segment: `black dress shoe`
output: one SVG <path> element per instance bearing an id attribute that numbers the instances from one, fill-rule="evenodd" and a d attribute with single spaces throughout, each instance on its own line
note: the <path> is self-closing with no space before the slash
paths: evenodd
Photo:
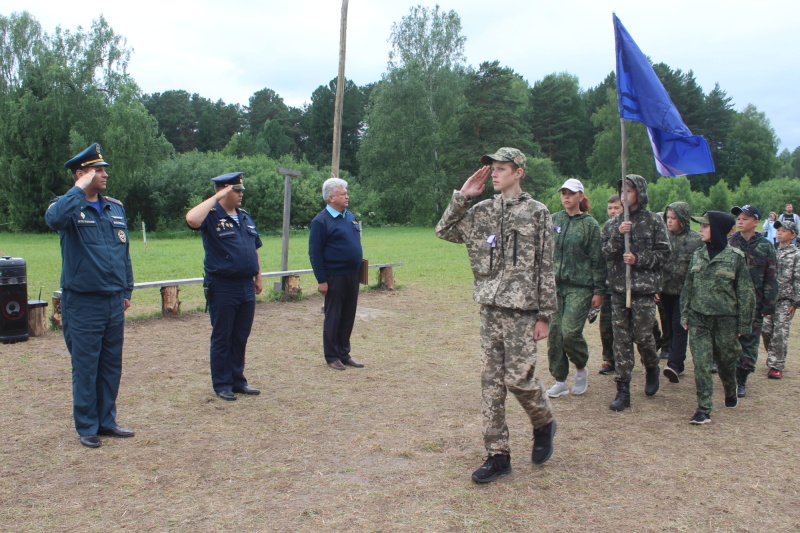
<path id="1" fill-rule="evenodd" d="M 328 366 L 333 369 L 338 370 L 345 370 L 345 367 L 343 363 L 339 360 L 335 360 L 333 361 L 328 363 Z"/>
<path id="2" fill-rule="evenodd" d="M 96 435 L 89 435 L 80 437 L 80 442 L 83 446 L 91 448 L 97 448 L 101 446 L 101 442 L 100 438 Z"/>
<path id="3" fill-rule="evenodd" d="M 351 366 L 357 368 L 362 368 L 366 365 L 365 364 L 356 360 L 352 358 L 349 358 L 341 362 L 345 365 Z"/>
<path id="4" fill-rule="evenodd" d="M 262 392 L 258 389 L 247 385 L 239 387 L 233 387 L 232 391 L 235 393 L 238 393 L 250 395 L 258 395 Z"/>
<path id="5" fill-rule="evenodd" d="M 134 431 L 124 428 L 120 426 L 116 426 L 116 427 L 108 429 L 102 429 L 98 431 L 98 434 L 111 436 L 121 438 L 127 438 L 132 437 L 136 434 Z"/>
<path id="6" fill-rule="evenodd" d="M 233 401 L 237 400 L 237 398 L 235 394 L 230 390 L 224 390 L 216 393 L 217 395 L 218 396 L 224 400 L 229 401 Z"/>

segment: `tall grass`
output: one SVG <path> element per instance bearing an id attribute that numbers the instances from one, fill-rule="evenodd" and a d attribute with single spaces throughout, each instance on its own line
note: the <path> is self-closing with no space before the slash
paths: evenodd
<path id="1" fill-rule="evenodd" d="M 469 285 L 472 279 L 465 248 L 436 238 L 432 228 L 408 227 L 394 227 L 374 228 L 366 227 L 363 233 L 364 254 L 371 264 L 404 262 L 405 266 L 395 269 L 395 282 L 402 286 L 444 287 Z M 161 239 L 149 237 L 146 251 L 140 233 L 131 232 L 131 255 L 135 281 L 139 282 L 202 277 L 203 273 L 203 248 L 199 233 L 187 231 L 185 237 Z M 49 300 L 53 292 L 59 289 L 61 260 L 58 234 L 22 234 L 0 233 L 0 251 L 7 255 L 26 259 L 29 299 L 37 299 L 41 289 L 42 299 Z M 289 269 L 310 269 L 308 255 L 308 230 L 292 231 L 289 247 Z M 148 316 L 160 311 L 160 293 L 155 289 L 134 291 L 131 316 Z M 282 245 L 281 236 L 265 235 L 260 253 L 263 271 L 279 271 Z M 182 312 L 191 311 L 203 306 L 202 289 L 200 285 L 181 286 Z M 315 294 L 316 280 L 310 275 L 301 277 L 301 285 L 305 294 Z M 267 278 L 261 300 L 268 299 L 276 278 Z M 377 281 L 377 271 L 370 270 L 371 282 Z"/>

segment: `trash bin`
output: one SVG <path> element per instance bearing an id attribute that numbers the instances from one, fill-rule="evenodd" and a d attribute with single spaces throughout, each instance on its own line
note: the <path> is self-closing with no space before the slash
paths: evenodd
<path id="1" fill-rule="evenodd" d="M 20 258 L 3 256 L 0 260 L 0 342 L 6 344 L 29 340 L 28 326 L 26 264 L 24 259 Z"/>

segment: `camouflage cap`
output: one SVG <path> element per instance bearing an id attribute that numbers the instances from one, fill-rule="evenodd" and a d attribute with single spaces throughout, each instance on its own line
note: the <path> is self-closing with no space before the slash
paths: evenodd
<path id="1" fill-rule="evenodd" d="M 702 216 L 690 216 L 691 220 L 697 223 L 702 224 L 706 224 L 706 225 L 710 224 L 709 219 L 709 218 L 706 211 Z"/>
<path id="2" fill-rule="evenodd" d="M 789 220 L 782 221 L 778 220 L 779 221 L 775 221 L 773 227 L 776 229 L 783 227 L 796 235 L 798 234 L 798 227 L 793 221 Z"/>
<path id="3" fill-rule="evenodd" d="M 520 150 L 510 147 L 501 147 L 496 153 L 485 155 L 481 157 L 481 163 L 484 165 L 491 165 L 491 161 L 499 161 L 512 162 L 521 168 L 526 169 L 527 158 Z"/>

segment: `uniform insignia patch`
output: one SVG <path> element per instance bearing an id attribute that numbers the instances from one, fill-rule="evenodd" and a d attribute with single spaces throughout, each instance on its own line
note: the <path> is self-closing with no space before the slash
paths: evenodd
<path id="1" fill-rule="evenodd" d="M 117 234 L 119 239 L 122 243 L 125 243 L 127 239 L 127 238 L 124 231 L 123 230 L 119 230 Z"/>

